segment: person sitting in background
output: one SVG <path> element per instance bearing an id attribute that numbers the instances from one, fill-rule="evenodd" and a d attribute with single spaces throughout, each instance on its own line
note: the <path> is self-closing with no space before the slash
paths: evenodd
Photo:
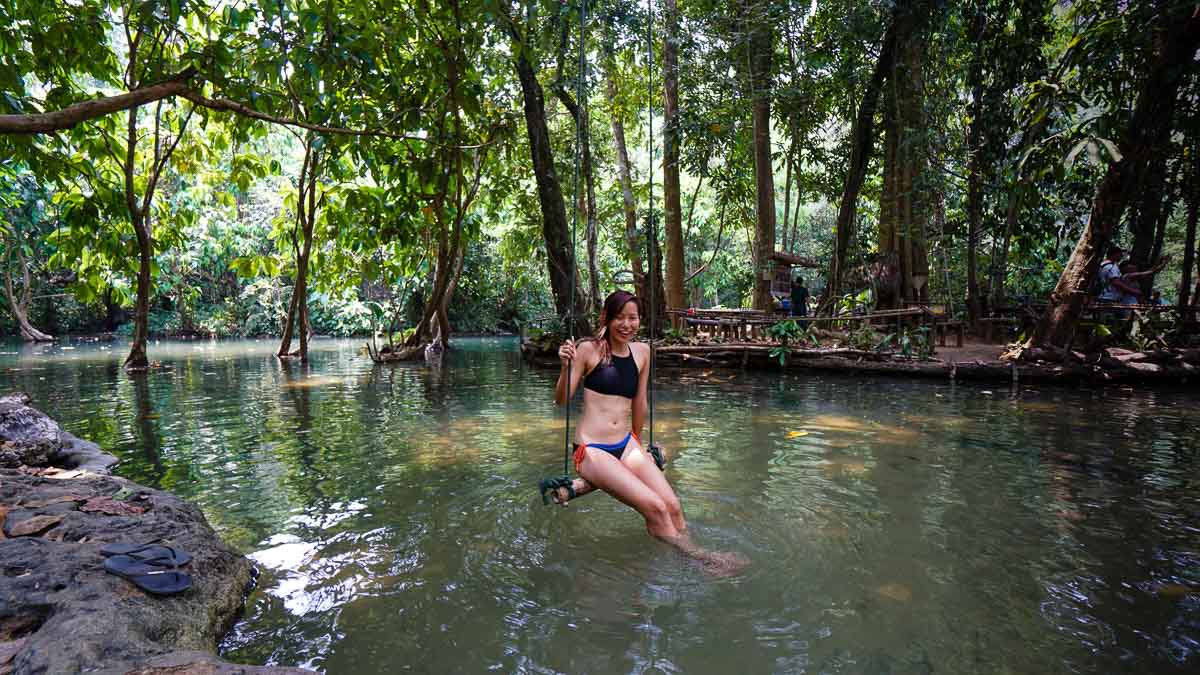
<path id="1" fill-rule="evenodd" d="M 1138 271 L 1136 264 L 1131 261 L 1126 261 L 1118 266 L 1116 262 L 1123 255 L 1123 250 L 1114 246 L 1109 251 L 1100 271 L 1100 280 L 1104 287 L 1098 299 L 1102 302 L 1125 305 L 1137 305 L 1143 303 L 1143 293 L 1136 280 L 1146 276 L 1156 274 L 1170 261 L 1166 256 L 1148 270 Z M 1130 314 L 1127 310 L 1118 310 L 1115 314 L 1120 318 L 1128 318 Z"/>
<path id="2" fill-rule="evenodd" d="M 809 291 L 805 285 L 802 277 L 797 277 L 793 283 L 791 291 L 791 315 L 798 317 L 806 317 L 809 295 Z"/>
<path id="3" fill-rule="evenodd" d="M 1172 304 L 1163 298 L 1160 291 L 1156 289 L 1152 291 L 1151 296 L 1151 304 L 1156 305 L 1167 306 Z"/>
<path id="4" fill-rule="evenodd" d="M 1100 268 L 1099 273 L 1101 288 L 1099 299 L 1101 303 L 1129 304 L 1123 301 L 1126 296 L 1140 296 L 1140 289 L 1125 279 L 1120 261 L 1124 253 L 1123 249 L 1115 245 L 1110 247 Z"/>

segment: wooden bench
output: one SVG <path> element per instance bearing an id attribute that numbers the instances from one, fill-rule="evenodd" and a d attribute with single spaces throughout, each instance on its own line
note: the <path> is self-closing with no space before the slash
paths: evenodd
<path id="1" fill-rule="evenodd" d="M 956 339 L 956 347 L 960 348 L 964 345 L 966 323 L 949 317 L 949 313 L 946 306 L 941 304 L 930 304 L 915 302 L 905 302 L 906 307 L 919 309 L 923 312 L 928 323 L 932 328 L 934 338 L 938 346 L 947 346 L 948 334 L 953 333 Z"/>
<path id="2" fill-rule="evenodd" d="M 1010 316 L 1003 316 L 999 317 L 993 316 L 978 319 L 978 323 L 983 327 L 983 339 L 987 342 L 994 342 L 997 328 L 1003 328 L 1008 329 L 1018 327 L 1022 325 L 1022 320 L 1016 317 Z"/>
<path id="3" fill-rule="evenodd" d="M 953 333 L 955 336 L 955 343 L 956 347 L 960 348 L 964 346 L 966 324 L 962 321 L 952 320 L 947 321 L 935 321 L 933 324 L 933 329 L 938 346 L 947 346 L 948 334 Z"/>

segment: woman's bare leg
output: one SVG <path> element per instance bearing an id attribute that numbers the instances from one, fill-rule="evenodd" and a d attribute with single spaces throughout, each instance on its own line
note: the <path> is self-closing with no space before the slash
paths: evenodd
<path id="1" fill-rule="evenodd" d="M 673 489 L 650 455 L 644 450 L 636 440 L 631 439 L 620 461 L 648 487 L 654 491 L 665 503 L 670 514 L 675 528 L 681 533 L 685 533 L 687 528 L 681 505 Z"/>
<path id="2" fill-rule="evenodd" d="M 585 480 L 633 508 L 644 517 L 648 531 L 651 535 L 677 545 L 674 541 L 680 537 L 666 502 L 623 464 L 609 453 L 588 446 L 585 450 L 585 456 L 578 468 L 579 473 Z"/>
<path id="3" fill-rule="evenodd" d="M 651 491 L 661 502 L 671 520 L 675 534 L 652 534 L 677 548 L 682 554 L 700 562 L 705 571 L 718 577 L 727 577 L 738 572 L 750 562 L 743 556 L 732 552 L 711 551 L 691 541 L 678 498 L 652 457 L 634 441 L 630 441 L 619 461 L 610 454 L 588 447 L 588 459 L 592 458 L 593 452 L 621 466 L 646 489 Z M 587 459 L 580 466 L 580 474 L 591 482 L 596 483 L 587 475 Z M 609 492 L 604 485 L 596 484 L 601 489 Z"/>

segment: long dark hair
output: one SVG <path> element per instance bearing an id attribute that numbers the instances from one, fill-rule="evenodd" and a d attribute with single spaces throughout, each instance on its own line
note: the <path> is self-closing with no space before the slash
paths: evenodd
<path id="1" fill-rule="evenodd" d="M 593 341 L 597 342 L 600 356 L 598 367 L 611 363 L 612 348 L 611 337 L 608 333 L 608 325 L 624 308 L 628 303 L 633 302 L 638 310 L 639 318 L 642 314 L 642 304 L 640 299 L 632 293 L 622 289 L 618 289 L 609 294 L 603 304 L 599 319 L 599 325 L 595 336 L 584 339 L 580 342 Z"/>

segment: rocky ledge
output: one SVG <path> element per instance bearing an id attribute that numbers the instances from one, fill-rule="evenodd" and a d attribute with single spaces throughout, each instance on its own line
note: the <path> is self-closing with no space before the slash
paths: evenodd
<path id="1" fill-rule="evenodd" d="M 61 430 L 51 419 L 28 405 L 28 397 L 16 395 L 0 398 L 0 674 L 85 672 L 155 674 L 308 673 L 300 669 L 246 666 L 227 663 L 213 655 L 218 641 L 240 613 L 254 571 L 249 561 L 221 541 L 197 507 L 170 494 L 106 474 L 117 459 Z M 128 581 L 105 571 L 101 549 L 106 543 L 161 542 L 190 553 L 194 557 L 182 570 L 192 578 L 191 589 L 168 598 L 148 595 Z"/>

